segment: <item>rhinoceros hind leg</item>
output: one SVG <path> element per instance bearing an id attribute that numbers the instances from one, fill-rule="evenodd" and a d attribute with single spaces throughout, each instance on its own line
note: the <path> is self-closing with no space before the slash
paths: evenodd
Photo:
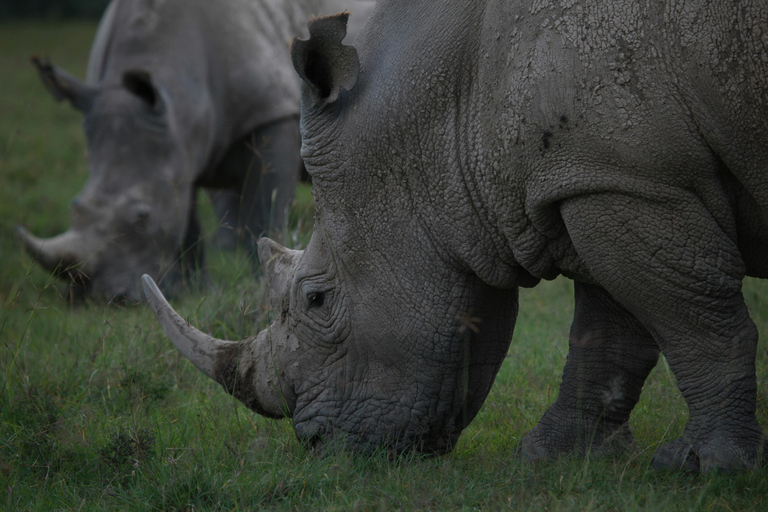
<path id="1" fill-rule="evenodd" d="M 689 418 L 682 438 L 658 449 L 654 466 L 694 470 L 700 471 L 753 469 L 759 465 L 764 451 L 765 437 L 755 415 L 757 392 L 755 366 L 758 332 L 750 317 L 741 290 L 746 266 L 731 233 L 724 231 L 699 197 L 689 190 L 666 189 L 668 200 L 651 201 L 635 195 L 605 193 L 573 198 L 560 204 L 561 213 L 574 247 L 594 280 L 600 283 L 619 303 L 636 316 L 654 337 L 676 378 L 689 410 Z"/>
<path id="2" fill-rule="evenodd" d="M 205 268 L 205 254 L 202 234 L 202 230 L 197 211 L 197 201 L 193 200 L 189 214 L 189 218 L 187 228 L 183 242 L 179 262 L 181 267 L 182 275 L 185 279 L 190 279 L 194 274 L 198 273 L 204 276 Z"/>
<path id="3" fill-rule="evenodd" d="M 768 439 L 763 435 L 759 425 L 755 424 L 752 437 L 756 439 L 751 442 L 744 442 L 744 432 L 719 433 L 709 439 L 698 441 L 692 441 L 686 435 L 660 447 L 656 451 L 650 465 L 657 470 L 681 470 L 691 473 L 718 471 L 740 471 L 746 469 L 754 470 L 765 466 L 768 459 Z M 756 446 L 757 450 L 744 450 L 744 445 L 751 446 Z"/>
<path id="4" fill-rule="evenodd" d="M 289 118 L 269 125 L 253 132 L 251 142 L 247 149 L 252 160 L 242 181 L 242 198 L 239 216 L 242 232 L 242 242 L 247 249 L 252 252 L 254 264 L 258 266 L 256 255 L 256 243 L 261 236 L 269 235 L 280 239 L 287 226 L 288 210 L 293 201 L 296 186 L 298 179 L 297 171 L 300 167 L 300 149 L 301 143 L 297 118 Z"/>
<path id="5" fill-rule="evenodd" d="M 240 194 L 238 190 L 232 188 L 208 189 L 206 191 L 217 219 L 219 222 L 215 234 L 212 235 L 210 242 L 213 246 L 226 251 L 235 251 L 238 244 L 238 235 L 240 199 Z"/>
<path id="6" fill-rule="evenodd" d="M 546 437 L 554 433 L 552 426 L 540 422 L 531 432 L 524 437 L 519 447 L 520 453 L 527 463 L 535 463 L 554 460 L 558 458 L 571 456 L 582 457 L 588 453 L 593 458 L 611 457 L 633 451 L 637 449 L 637 445 L 628 424 L 622 425 L 609 434 L 604 433 L 599 437 L 595 432 L 601 428 L 593 423 L 582 422 L 572 425 L 566 430 L 559 432 L 559 440 L 554 443 Z M 571 442 L 567 450 L 563 446 L 563 439 L 581 440 L 581 442 Z M 589 435 L 591 431 L 594 435 Z"/>
<path id="7" fill-rule="evenodd" d="M 639 399 L 644 381 L 658 360 L 658 349 L 650 333 L 601 287 L 575 282 L 576 308 L 569 341 L 570 347 L 558 398 L 538 424 L 525 438 L 522 445 L 523 455 L 530 461 L 549 459 L 568 454 L 602 456 L 624 451 L 635 446 L 634 439 L 628 424 L 629 415 Z"/>
<path id="8" fill-rule="evenodd" d="M 209 282 L 205 261 L 205 256 L 201 226 L 197 212 L 197 204 L 193 197 L 192 205 L 188 214 L 187 229 L 180 249 L 171 266 L 162 274 L 159 284 L 164 294 L 171 296 L 188 286 L 194 288 L 207 286 Z"/>

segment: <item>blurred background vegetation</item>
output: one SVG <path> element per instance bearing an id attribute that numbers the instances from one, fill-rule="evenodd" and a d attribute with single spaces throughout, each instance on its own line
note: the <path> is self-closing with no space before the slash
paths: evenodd
<path id="1" fill-rule="evenodd" d="M 0 0 L 0 22 L 5 22 L 19 20 L 48 20 L 83 19 L 98 20 L 110 0 Z"/>

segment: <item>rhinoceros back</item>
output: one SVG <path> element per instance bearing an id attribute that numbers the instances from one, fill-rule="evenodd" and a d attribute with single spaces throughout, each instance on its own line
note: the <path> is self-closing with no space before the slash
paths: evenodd
<path id="1" fill-rule="evenodd" d="M 119 83 L 125 69 L 138 68 L 149 71 L 176 99 L 185 95 L 196 102 L 210 101 L 219 129 L 230 133 L 222 134 L 228 140 L 242 136 L 255 126 L 263 125 L 289 116 L 298 116 L 300 100 L 299 81 L 290 62 L 289 41 L 294 36 L 305 37 L 307 20 L 313 15 L 333 13 L 356 5 L 353 1 L 327 0 L 230 0 L 226 2 L 212 2 L 205 0 L 113 0 L 107 8 L 98 28 L 89 59 L 87 78 L 92 83 Z M 366 15 L 373 2 L 359 2 L 361 15 Z"/>
<path id="2" fill-rule="evenodd" d="M 100 21 L 90 52 L 87 68 L 86 77 L 86 81 L 91 84 L 96 84 L 100 82 L 104 65 L 104 60 L 108 49 L 111 32 L 111 27 L 114 20 L 115 6 L 118 0 L 113 0 L 107 7 Z"/>

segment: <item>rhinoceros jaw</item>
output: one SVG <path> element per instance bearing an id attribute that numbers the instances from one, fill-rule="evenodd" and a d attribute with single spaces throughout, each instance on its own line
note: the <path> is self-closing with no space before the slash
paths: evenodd
<path id="1" fill-rule="evenodd" d="M 231 342 L 216 339 L 194 328 L 171 307 L 154 281 L 149 275 L 143 274 L 142 281 L 145 295 L 151 308 L 166 334 L 181 353 L 209 378 L 217 381 L 215 372 L 219 350 L 229 345 Z"/>

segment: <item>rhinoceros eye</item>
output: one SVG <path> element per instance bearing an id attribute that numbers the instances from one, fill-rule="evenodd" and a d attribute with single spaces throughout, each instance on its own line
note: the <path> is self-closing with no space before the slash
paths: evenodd
<path id="1" fill-rule="evenodd" d="M 315 307 L 320 307 L 323 305 L 325 298 L 325 294 L 322 292 L 312 292 L 307 295 L 308 304 L 310 308 Z"/>
<path id="2" fill-rule="evenodd" d="M 145 227 L 148 221 L 150 214 L 149 209 L 145 207 L 138 207 L 133 213 L 133 224 L 137 227 Z"/>

